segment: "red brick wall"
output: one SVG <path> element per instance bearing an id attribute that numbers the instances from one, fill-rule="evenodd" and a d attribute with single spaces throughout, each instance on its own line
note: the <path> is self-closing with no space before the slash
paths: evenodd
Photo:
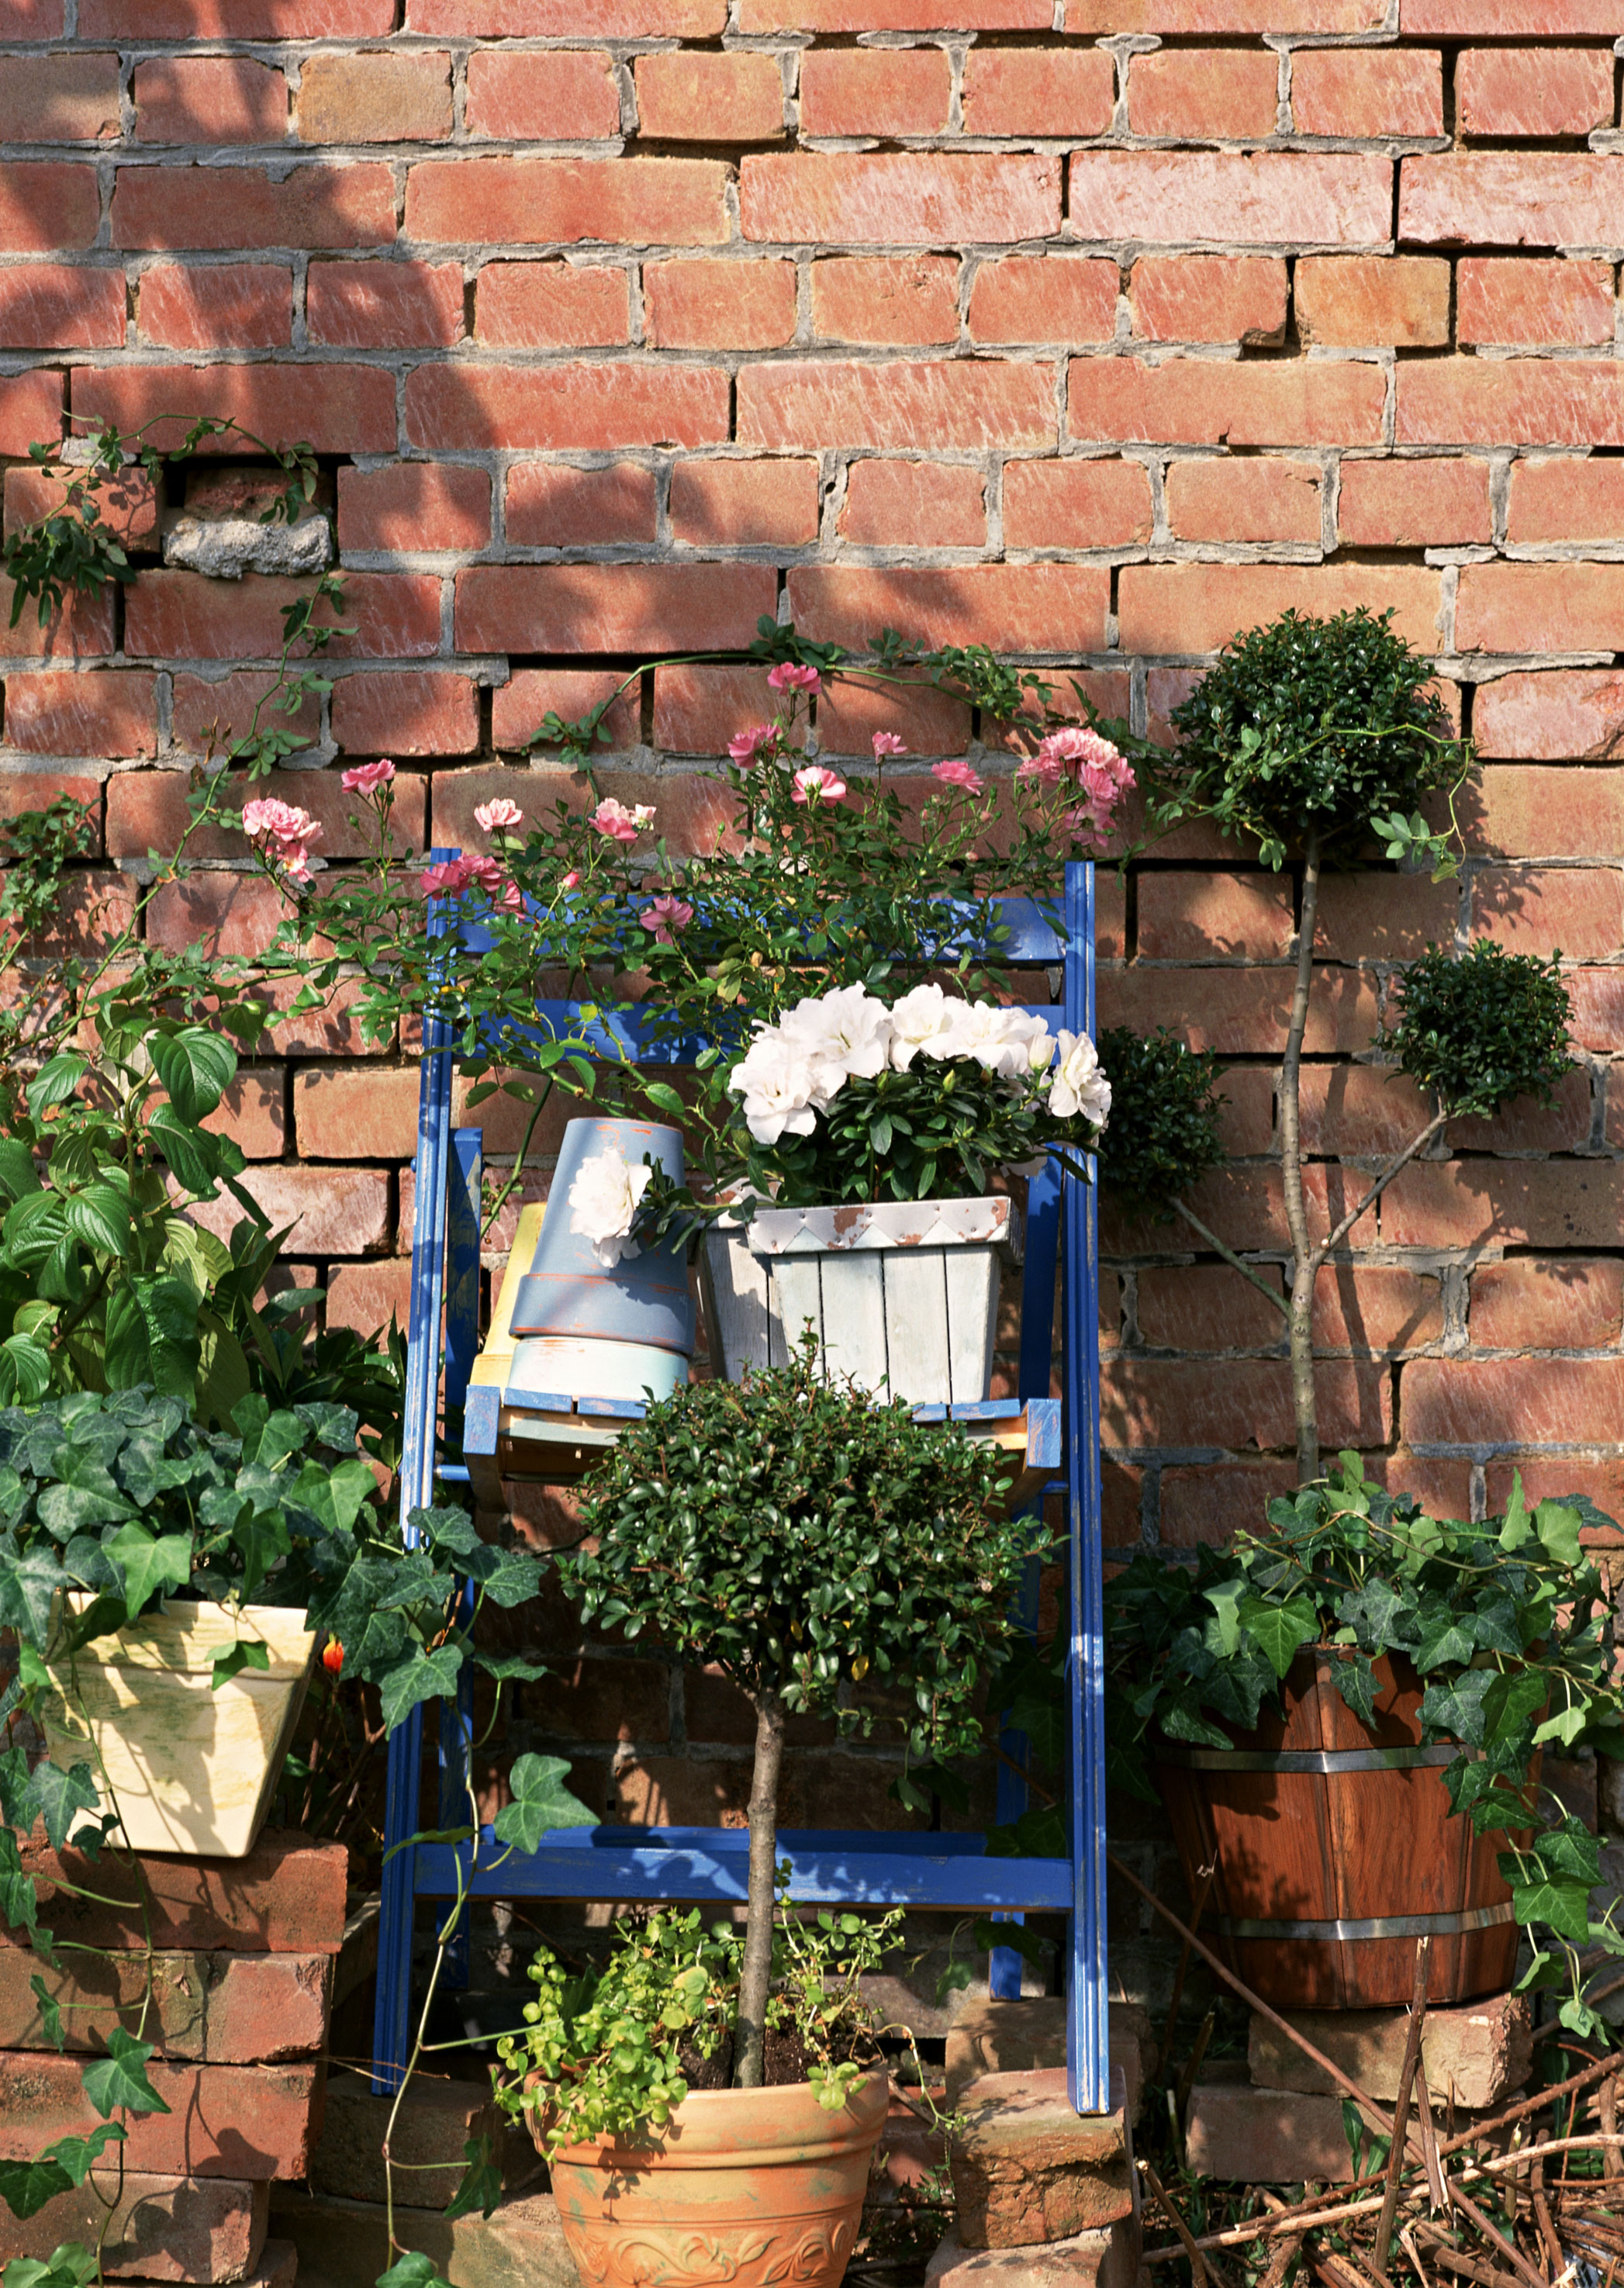
<path id="1" fill-rule="evenodd" d="M 318 722 L 319 756 L 393 754 L 409 831 L 456 841 L 496 758 L 533 802 L 550 777 L 523 743 L 550 706 L 577 713 L 620 668 L 671 647 L 741 646 L 776 607 L 813 636 L 858 643 L 883 624 L 1082 666 L 1098 699 L 1155 732 L 1215 646 L 1280 608 L 1390 607 L 1447 682 L 1483 756 L 1462 881 L 1438 889 L 1377 870 L 1328 884 L 1307 1091 L 1315 1197 L 1338 1202 L 1419 1109 L 1367 1061 L 1396 967 L 1430 935 L 1565 952 L 1582 1059 L 1556 1111 L 1470 1124 L 1402 1177 L 1320 1299 L 1326 1439 L 1452 1506 L 1501 1498 L 1516 1455 L 1535 1486 L 1622 1493 L 1618 1103 L 1624 696 L 1624 368 L 1614 353 L 1624 171 L 1617 134 L 1616 13 L 1593 1 L 1256 0 L 0 0 L 0 442 L 8 520 L 36 512 L 40 488 L 17 463 L 62 415 L 222 411 L 323 455 L 355 623 Z M 204 725 L 241 713 L 275 636 L 282 585 L 152 568 L 127 595 L 4 637 L 5 800 L 36 799 L 63 777 L 96 798 L 104 852 L 94 883 L 115 898 L 175 827 Z M 1229 1530 L 1290 1476 L 1288 1390 L 1274 1321 L 1227 1269 L 1185 1267 L 1176 1231 L 1108 1220 L 1110 1537 L 1184 1545 Z M 1178 1024 L 1227 1059 L 1233 1166 L 1200 1204 L 1245 1246 L 1283 1250 L 1272 1082 L 1294 926 L 1294 887 L 1189 832 L 1101 888 L 1102 1018 Z M 360 1065 L 342 1019 L 289 1028 L 241 1087 L 235 1117 L 258 1193 L 331 1285 L 333 1315 L 371 1326 L 402 1299 L 416 1076 L 393 1055 Z M 762 709 L 757 672 L 665 670 L 615 713 L 608 783 L 634 783 L 680 838 L 699 762 Z M 223 844 L 194 881 L 158 902 L 153 930 L 252 947 L 271 924 L 266 895 Z M 637 1679 L 653 1753 L 695 1736 L 661 1670 Z M 980 727 L 934 699 L 901 723 L 921 754 L 961 752 Z M 891 716 L 848 700 L 824 719 L 837 751 Z M 329 771 L 294 788 L 346 851 Z M 131 540 L 152 549 L 153 505 L 132 498 Z M 743 1754 L 731 1716 L 709 1726 L 724 1761 Z"/>

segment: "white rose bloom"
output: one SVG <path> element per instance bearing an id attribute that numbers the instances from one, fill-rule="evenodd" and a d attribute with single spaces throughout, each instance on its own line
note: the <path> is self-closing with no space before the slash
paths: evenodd
<path id="1" fill-rule="evenodd" d="M 875 1077 L 886 1068 L 892 1028 L 891 1012 L 861 986 L 852 986 L 819 997 L 805 997 L 780 1021 L 780 1034 L 812 1065 L 828 1100 L 850 1076 Z"/>
<path id="2" fill-rule="evenodd" d="M 891 1065 L 898 1070 L 908 1070 L 915 1056 L 922 1051 L 936 1057 L 947 1053 L 938 1045 L 949 1037 L 956 1021 L 955 1013 L 965 1005 L 947 996 L 939 985 L 926 984 L 915 987 L 895 1004 L 891 1011 L 891 1032 L 889 1053 Z"/>
<path id="3" fill-rule="evenodd" d="M 1100 1068 L 1094 1044 L 1086 1034 L 1060 1031 L 1058 1060 L 1049 1094 L 1049 1110 L 1061 1119 L 1080 1116 L 1097 1128 L 1103 1128 L 1108 1119 L 1111 1105 L 1111 1086 Z"/>
<path id="4" fill-rule="evenodd" d="M 814 1070 L 804 1052 L 772 1029 L 759 1029 L 747 1053 L 730 1077 L 728 1087 L 741 1094 L 747 1124 L 757 1143 L 775 1144 L 785 1132 L 804 1135 L 813 1132 L 817 1104 L 824 1101 Z"/>
<path id="5" fill-rule="evenodd" d="M 632 1166 L 622 1153 L 611 1149 L 583 1162 L 568 1194 L 572 1229 L 590 1240 L 597 1262 L 606 1270 L 614 1267 L 623 1257 L 633 1258 L 641 1251 L 630 1235 L 638 1209 L 654 1172 L 646 1164 Z"/>

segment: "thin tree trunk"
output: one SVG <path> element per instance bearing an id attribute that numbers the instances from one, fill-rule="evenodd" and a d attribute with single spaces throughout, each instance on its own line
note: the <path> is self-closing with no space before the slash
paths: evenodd
<path id="1" fill-rule="evenodd" d="M 1303 1197 L 1300 1083 L 1301 1057 L 1309 1009 L 1320 860 L 1319 837 L 1311 834 L 1306 846 L 1297 965 L 1282 1072 L 1281 1124 L 1285 1207 L 1294 1259 L 1294 1275 L 1289 1322 L 1290 1362 L 1300 1482 L 1306 1483 L 1319 1474 L 1319 1454 L 1312 1349 L 1312 1316 L 1315 1269 Z"/>
<path id="2" fill-rule="evenodd" d="M 757 1703 L 757 1723 L 751 1791 L 749 1803 L 749 1837 L 747 1934 L 736 2027 L 734 2085 L 740 2088 L 761 2087 L 764 2078 L 764 2020 L 770 1988 L 776 1879 L 776 1803 L 784 1736 L 784 1713 L 777 1696 L 764 1690 Z"/>

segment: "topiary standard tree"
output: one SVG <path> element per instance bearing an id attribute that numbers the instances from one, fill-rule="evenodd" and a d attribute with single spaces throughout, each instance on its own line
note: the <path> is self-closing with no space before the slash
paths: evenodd
<path id="1" fill-rule="evenodd" d="M 852 1385 L 824 1381 L 811 1341 L 790 1366 L 745 1379 L 687 1385 L 627 1428 L 587 1490 L 581 1523 L 598 1545 L 558 1559 L 562 1585 L 586 1618 L 634 1638 L 646 1631 L 690 1664 L 718 1666 L 750 1699 L 757 1715 L 749 1815 L 748 1924 L 734 2041 L 735 2085 L 760 2086 L 772 1962 L 779 1782 L 788 1715 L 832 1717 L 843 1733 L 872 1728 L 878 1709 L 853 1688 L 907 1693 L 912 1708 L 897 1711 L 912 1756 L 932 1757 L 974 1752 L 982 1745 L 979 1695 L 989 1652 L 1011 1635 L 1012 1588 L 1033 1546 L 1033 1521 L 1000 1513 L 1002 1457 L 947 1426 L 916 1423 L 904 1402 L 883 1406 Z"/>
<path id="2" fill-rule="evenodd" d="M 1351 862 L 1374 834 L 1390 859 L 1431 862 L 1435 881 L 1458 870 L 1458 858 L 1417 806 L 1428 794 L 1444 796 L 1454 830 L 1455 798 L 1473 767 L 1470 743 L 1453 734 L 1427 662 L 1378 617 L 1361 608 L 1325 622 L 1290 613 L 1234 640 L 1171 718 L 1180 741 L 1169 758 L 1136 742 L 1153 777 L 1150 817 L 1162 830 L 1204 819 L 1232 838 L 1255 839 L 1263 862 L 1277 870 L 1300 852 L 1303 885 L 1295 972 L 1279 1086 L 1284 1202 L 1291 1259 L 1290 1291 L 1283 1297 L 1194 1212 L 1183 1195 L 1225 1157 L 1218 1131 L 1216 1057 L 1192 1053 L 1164 1029 L 1145 1038 L 1121 1029 L 1101 1034 L 1098 1053 L 1113 1089 L 1112 1117 L 1099 1147 L 1103 1177 L 1132 1203 L 1177 1215 L 1269 1299 L 1287 1322 L 1299 1474 L 1305 1483 L 1319 1475 L 1319 1450 L 1312 1350 L 1312 1300 L 1319 1270 L 1397 1175 L 1455 1116 L 1492 1117 L 1519 1094 L 1548 1105 L 1566 1069 L 1570 1005 L 1554 957 L 1509 956 L 1485 939 L 1458 958 L 1432 944 L 1406 973 L 1400 1016 L 1382 1042 L 1394 1063 L 1432 1098 L 1432 1115 L 1381 1169 L 1359 1203 L 1317 1243 L 1311 1236 L 1304 1195 L 1300 1069 L 1309 1009 L 1319 882 L 1327 862 Z"/>

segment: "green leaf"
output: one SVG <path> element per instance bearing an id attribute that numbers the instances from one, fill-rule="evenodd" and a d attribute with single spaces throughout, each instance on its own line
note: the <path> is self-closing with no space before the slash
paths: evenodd
<path id="1" fill-rule="evenodd" d="M 211 1690 L 218 1690 L 246 1668 L 265 1672 L 269 1667 L 269 1649 L 263 1641 L 241 1639 L 212 1656 Z"/>
<path id="2" fill-rule="evenodd" d="M 29 1988 L 37 2006 L 42 2029 L 46 2038 L 59 2053 L 65 2047 L 65 2037 L 59 2003 L 46 1986 L 42 1976 L 36 1973 L 30 1977 Z"/>
<path id="3" fill-rule="evenodd" d="M 155 2052 L 154 2044 L 139 2042 L 122 2027 L 115 2027 L 108 2035 L 108 2055 L 93 2061 L 84 2068 L 82 2077 L 86 2097 L 104 2119 L 121 2109 L 139 2115 L 171 2110 L 153 2087 L 145 2069 Z"/>
<path id="4" fill-rule="evenodd" d="M 154 1034 L 147 1043 L 155 1072 L 179 1119 L 194 1126 L 216 1109 L 237 1070 L 237 1058 L 227 1039 L 202 1026 L 186 1026 L 173 1034 Z"/>
<path id="5" fill-rule="evenodd" d="M 1541 1501 L 1534 1513 L 1534 1524 L 1541 1545 L 1554 1561 L 1569 1569 L 1577 1569 L 1581 1561 L 1580 1539 L 1580 1513 L 1577 1509 L 1550 1499 Z"/>
<path id="6" fill-rule="evenodd" d="M 515 1680 L 539 1680 L 552 1672 L 549 1664 L 529 1660 L 521 1656 L 508 1654 L 498 1655 L 487 1653 L 476 1648 L 471 1655 L 476 1665 L 498 1681 Z"/>
<path id="7" fill-rule="evenodd" d="M 658 1081 L 642 1081 L 640 1092 L 651 1105 L 681 1122 L 687 1120 L 689 1109 L 675 1088 L 666 1083 Z"/>
<path id="8" fill-rule="evenodd" d="M 410 2252 L 401 2257 L 376 2279 L 376 2288 L 448 2288 L 430 2258 L 420 2252 Z"/>
<path id="9" fill-rule="evenodd" d="M 1542 1880 L 1521 1882 L 1517 1879 L 1517 1861 L 1512 1854 L 1501 1854 L 1501 1871 L 1511 1884 L 1513 1910 L 1517 1922 L 1523 1926 L 1543 1924 L 1578 1944 L 1584 1945 L 1588 1938 L 1588 1890 L 1584 1886 Z"/>
<path id="10" fill-rule="evenodd" d="M 37 1118 L 71 1096 L 89 1070 L 89 1061 L 82 1055 L 64 1052 L 50 1058 L 25 1091 L 29 1111 Z"/>
<path id="11" fill-rule="evenodd" d="M 405 1658 L 384 1672 L 377 1680 L 383 1714 L 387 1731 L 393 1732 L 418 1704 L 431 1698 L 453 1696 L 456 1691 L 464 1656 L 457 1645 L 448 1642 L 429 1654 L 415 1643 Z"/>
<path id="12" fill-rule="evenodd" d="M 1241 1626 L 1238 1608 L 1247 1591 L 1244 1580 L 1237 1579 L 1210 1585 L 1202 1592 L 1205 1597 L 1215 1609 L 1216 1646 L 1224 1656 L 1229 1657 L 1236 1652 L 1240 1641 Z"/>
<path id="13" fill-rule="evenodd" d="M 54 2141 L 40 2157 L 62 2167 L 75 2187 L 81 2185 L 108 2145 L 126 2141 L 127 2132 L 120 2124 L 107 2121 L 98 2124 L 85 2137 L 67 2136 Z"/>
<path id="14" fill-rule="evenodd" d="M 107 1554 L 121 1569 L 124 1583 L 125 1603 L 129 1617 L 133 1620 L 162 1588 L 184 1588 L 192 1577 L 193 1542 L 190 1534 L 170 1533 L 156 1537 L 146 1527 L 131 1520 L 104 1543 Z"/>
<path id="15" fill-rule="evenodd" d="M 42 1651 L 49 1644 L 54 1599 L 70 1586 L 70 1581 L 53 1551 L 46 1547 L 35 1547 L 0 1566 L 0 1627 L 14 1628 L 20 1637 Z"/>
<path id="16" fill-rule="evenodd" d="M 485 2217 L 492 2215 L 502 2199 L 503 2186 L 501 2167 L 495 2158 L 492 2140 L 487 2133 L 465 2141 L 463 2150 L 468 2167 L 444 2213 L 448 2221 L 477 2210 Z"/>
<path id="17" fill-rule="evenodd" d="M 43 1398 L 51 1385 L 51 1369 L 50 1353 L 29 1335 L 15 1333 L 0 1344 L 0 1404 L 33 1403 Z"/>
<path id="18" fill-rule="evenodd" d="M 34 1794 L 44 1823 L 51 1848 L 60 1851 L 68 1841 L 75 1818 L 81 1812 L 94 1814 L 100 1804 L 91 1767 L 80 1760 L 66 1770 L 53 1761 L 42 1760 L 32 1775 Z"/>
<path id="19" fill-rule="evenodd" d="M 496 1839 L 527 1854 L 536 1851 L 542 1834 L 552 1830 L 598 1825 L 599 1819 L 562 1785 L 570 1768 L 566 1759 L 527 1754 L 516 1760 L 509 1779 L 514 1799 L 498 1812 L 493 1827 Z"/>
<path id="20" fill-rule="evenodd" d="M 129 1203 L 109 1185 L 95 1181 L 79 1191 L 68 1194 L 64 1200 L 65 1220 L 71 1234 L 87 1246 L 119 1259 L 130 1252 L 132 1233 Z"/>
<path id="21" fill-rule="evenodd" d="M 1298 1597 L 1275 1606 L 1251 1593 L 1242 1598 L 1239 1606 L 1240 1619 L 1247 1633 L 1268 1659 L 1277 1676 L 1284 1679 L 1299 1648 L 1319 1637 L 1319 1625 L 1314 1608 L 1306 1599 Z"/>
<path id="22" fill-rule="evenodd" d="M 18 2218 L 27 2220 L 38 2213 L 50 2201 L 73 2188 L 73 2180 L 55 2164 L 39 2158 L 30 2162 L 0 2161 L 0 2197 Z M 14 2259 L 5 2266 L 4 2278 L 5 2288 L 37 2288 L 51 2276 L 51 2267 L 42 2260 Z"/>
<path id="23" fill-rule="evenodd" d="M 162 1394 L 193 1399 L 202 1350 L 198 1328 L 199 1298 L 191 1283 L 176 1277 L 132 1276 L 114 1288 L 107 1301 L 106 1325 L 106 1374 L 109 1389 L 132 1389 L 147 1383 Z"/>
<path id="24" fill-rule="evenodd" d="M 1501 1547 L 1508 1552 L 1514 1552 L 1524 1545 L 1533 1531 L 1525 1499 L 1520 1473 L 1514 1471 L 1511 1490 L 1499 1538 Z"/>

